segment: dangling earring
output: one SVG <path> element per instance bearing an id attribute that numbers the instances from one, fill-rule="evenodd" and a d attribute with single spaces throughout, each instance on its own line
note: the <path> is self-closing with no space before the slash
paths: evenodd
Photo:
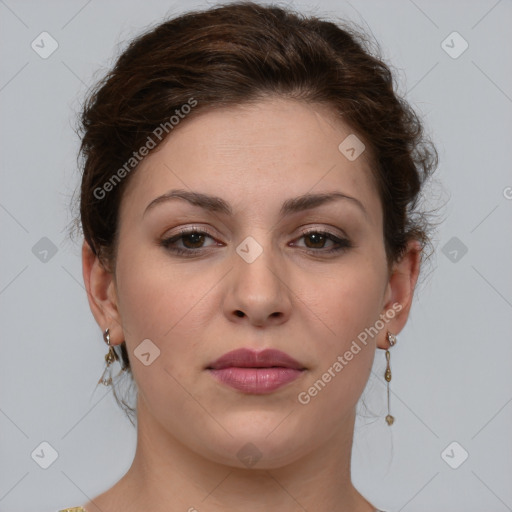
<path id="1" fill-rule="evenodd" d="M 101 378 L 99 379 L 98 384 L 101 383 L 107 386 L 111 386 L 113 381 L 112 376 L 112 372 L 110 367 L 115 361 L 119 361 L 119 358 L 113 347 L 110 343 L 110 336 L 109 327 L 103 332 L 103 337 L 105 342 L 109 347 L 109 352 L 105 355 L 105 359 L 107 366 L 104 371 Z M 123 366 L 120 371 L 118 375 L 127 369 Z M 108 371 L 109 377 L 105 379 L 105 375 Z"/>
<path id="2" fill-rule="evenodd" d="M 388 413 L 386 417 L 386 421 L 390 427 L 394 422 L 394 417 L 390 413 L 390 392 L 389 383 L 392 377 L 390 366 L 390 353 L 388 348 L 385 354 L 386 356 L 387 364 L 384 376 L 387 383 L 387 395 Z M 395 335 L 387 331 L 387 338 L 391 346 L 395 345 L 397 340 Z"/>

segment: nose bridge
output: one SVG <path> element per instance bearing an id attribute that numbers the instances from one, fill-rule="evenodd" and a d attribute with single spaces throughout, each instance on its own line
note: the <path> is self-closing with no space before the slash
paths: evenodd
<path id="1" fill-rule="evenodd" d="M 274 250 L 271 234 L 268 230 L 261 229 L 244 238 L 236 247 L 231 278 L 231 285 L 227 297 L 228 313 L 240 316 L 240 311 L 254 321 L 260 323 L 271 317 L 283 317 L 289 314 L 291 303 L 287 286 L 285 284 L 286 274 L 281 264 L 281 256 L 278 251 Z"/>
<path id="2" fill-rule="evenodd" d="M 274 251 L 271 233 L 262 229 L 248 236 L 237 246 L 235 251 L 238 258 L 235 261 L 235 269 L 237 273 L 237 281 L 243 286 L 250 285 L 251 289 L 261 289 L 266 294 L 275 293 L 279 292 L 281 285 L 278 275 L 279 262 L 277 260 L 280 256 Z"/>

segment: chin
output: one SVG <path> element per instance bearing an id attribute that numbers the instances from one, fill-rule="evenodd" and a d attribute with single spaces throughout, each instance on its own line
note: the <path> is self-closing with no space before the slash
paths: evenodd
<path id="1" fill-rule="evenodd" d="M 220 422 L 232 436 L 224 433 L 207 443 L 208 449 L 200 451 L 201 455 L 205 456 L 213 461 L 232 467 L 254 470 L 263 470 L 280 468 L 296 461 L 307 453 L 307 447 L 313 444 L 302 435 L 299 436 L 300 430 L 293 425 L 282 423 L 283 415 L 275 418 L 266 414 L 264 419 L 256 421 L 252 413 L 244 426 L 243 421 L 237 424 L 233 422 Z"/>

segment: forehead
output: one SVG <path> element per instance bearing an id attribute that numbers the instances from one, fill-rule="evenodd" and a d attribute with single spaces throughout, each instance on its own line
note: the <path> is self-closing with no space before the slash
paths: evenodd
<path id="1" fill-rule="evenodd" d="M 125 192 L 123 203 L 129 202 L 132 208 L 143 208 L 154 198 L 173 188 L 187 189 L 224 197 L 228 202 L 246 207 L 250 203 L 262 206 L 280 198 L 279 207 L 283 199 L 304 194 L 336 190 L 358 198 L 365 206 L 371 219 L 379 223 L 380 203 L 370 171 L 368 153 L 365 149 L 358 158 L 351 160 L 340 150 L 340 145 L 355 136 L 348 125 L 335 118 L 328 107 L 281 99 L 270 99 L 256 103 L 205 111 L 181 122 L 161 145 L 140 163 Z"/>

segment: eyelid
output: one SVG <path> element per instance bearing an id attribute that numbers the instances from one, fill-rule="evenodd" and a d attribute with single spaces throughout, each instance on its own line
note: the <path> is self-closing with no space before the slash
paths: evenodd
<path id="1" fill-rule="evenodd" d="M 334 226 L 327 224 L 322 225 L 314 225 L 309 227 L 304 230 L 300 231 L 301 236 L 302 235 L 312 232 L 323 231 L 328 232 L 335 236 L 348 238 L 348 235 L 341 229 Z"/>
<path id="2" fill-rule="evenodd" d="M 187 227 L 179 227 L 176 232 L 172 232 L 168 234 L 165 234 L 161 237 L 165 239 L 174 238 L 180 235 L 184 235 L 196 232 L 201 233 L 207 234 L 213 238 L 218 238 L 219 236 L 215 234 L 207 227 L 196 225 Z"/>
<path id="3" fill-rule="evenodd" d="M 306 237 L 312 233 L 318 233 L 335 245 L 330 249 L 321 248 L 315 249 L 306 248 L 301 249 L 306 253 L 314 256 L 325 257 L 333 256 L 337 254 L 341 255 L 349 249 L 355 247 L 352 241 L 344 234 L 339 236 L 332 232 L 332 229 L 328 229 L 324 227 L 315 227 L 313 226 L 301 231 L 298 235 L 294 237 L 291 243 L 292 247 L 297 247 L 296 241 Z M 209 246 L 205 247 L 200 247 L 192 249 L 188 248 L 173 247 L 173 245 L 187 236 L 194 233 L 198 233 L 206 236 L 211 239 L 219 246 L 216 235 L 211 234 L 205 227 L 204 229 L 197 226 L 181 227 L 178 233 L 165 237 L 159 241 L 159 245 L 178 257 L 199 257 L 206 253 L 210 252 Z M 220 245 L 225 245 L 221 241 Z"/>
<path id="4" fill-rule="evenodd" d="M 334 236 L 337 236 L 343 238 L 348 238 L 348 235 L 341 229 L 329 224 L 325 225 L 310 225 L 305 229 L 301 230 L 302 226 L 297 227 L 298 231 L 296 237 L 304 236 L 312 232 L 328 232 Z M 208 227 L 197 225 L 186 227 L 179 227 L 177 232 L 168 234 L 169 235 L 164 234 L 161 238 L 165 239 L 174 238 L 180 235 L 186 235 L 195 232 L 207 234 L 213 238 L 217 238 L 218 236 L 208 229 L 210 228 Z"/>

